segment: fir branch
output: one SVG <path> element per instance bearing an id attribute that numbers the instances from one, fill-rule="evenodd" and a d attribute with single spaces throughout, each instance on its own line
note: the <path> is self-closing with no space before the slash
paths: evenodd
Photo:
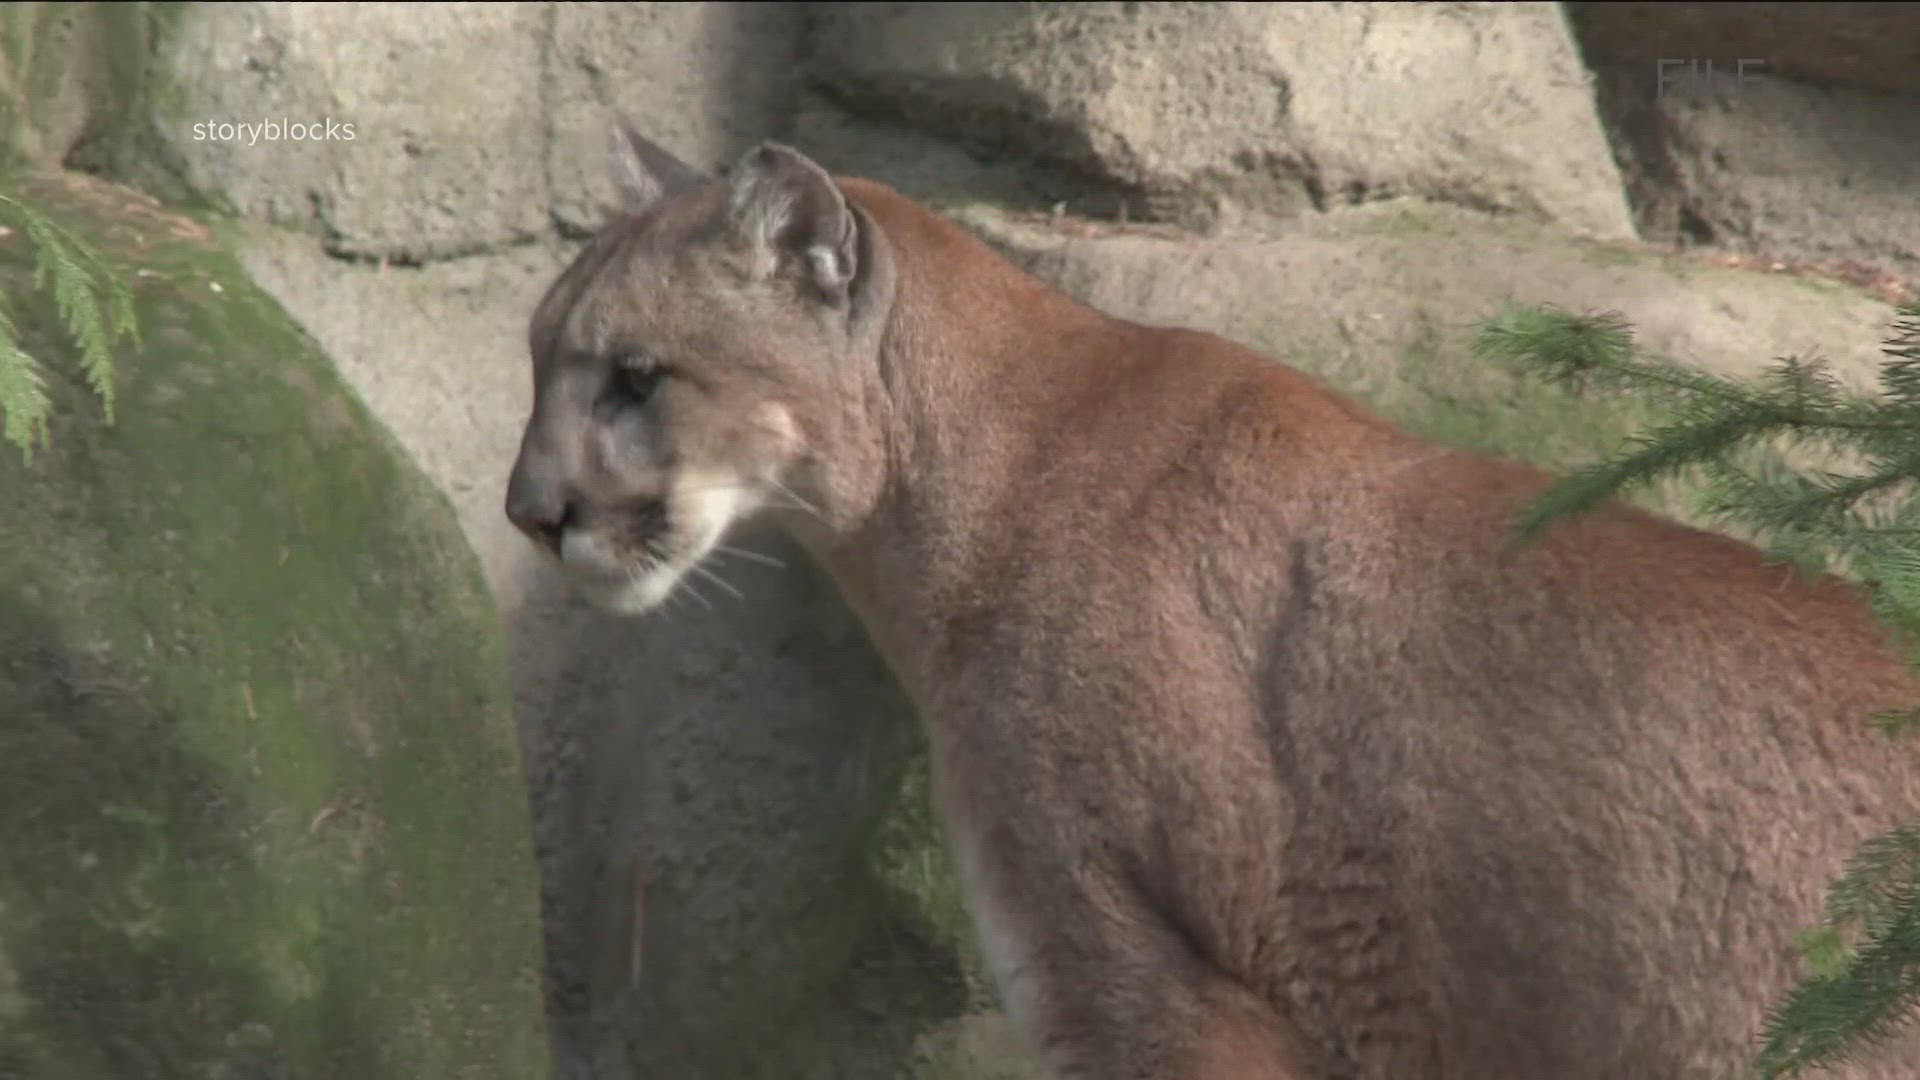
<path id="1" fill-rule="evenodd" d="M 1736 449 L 1751 437 L 1751 425 L 1740 416 L 1707 417 L 1658 429 L 1632 439 L 1630 451 L 1575 470 L 1524 510 L 1516 529 L 1520 542 L 1532 540 L 1554 521 L 1586 512 L 1630 487 L 1650 484 L 1685 472 L 1689 468 Z"/>
<path id="2" fill-rule="evenodd" d="M 1522 364 L 1546 381 L 1582 390 L 1598 386 L 1652 397 L 1656 391 L 1669 400 L 1672 422 L 1632 438 L 1621 452 L 1570 473 L 1523 512 L 1516 526 L 1517 541 L 1530 541 L 1557 519 L 1582 513 L 1625 490 L 1677 476 L 1744 453 L 1771 439 L 1818 450 L 1848 445 L 1871 455 L 1909 454 L 1920 439 L 1920 406 L 1889 399 L 1875 399 L 1845 389 L 1822 362 L 1785 358 L 1752 383 L 1690 369 L 1663 359 L 1637 355 L 1625 320 L 1615 312 L 1574 316 L 1550 307 L 1511 308 L 1481 325 L 1473 347 L 1485 359 Z M 1920 402 L 1920 375 L 1911 376 Z M 1869 484 L 1871 491 L 1886 487 L 1889 481 Z"/>
<path id="3" fill-rule="evenodd" d="M 1856 952 L 1826 959 L 1828 967 L 1838 972 L 1808 978 L 1766 1019 L 1756 1069 L 1765 1080 L 1781 1080 L 1812 1070 L 1854 1063 L 1914 1026 L 1920 995 L 1920 898 L 1911 876 L 1914 864 L 1909 859 L 1897 865 L 1906 877 L 1886 892 L 1886 918 L 1868 932 L 1866 941 Z"/>
<path id="4" fill-rule="evenodd" d="M 1920 826 L 1908 826 L 1890 830 L 1864 843 L 1829 890 L 1827 906 L 1829 926 L 1840 927 L 1855 924 L 1882 927 L 1897 919 L 1901 899 L 1920 889 Z"/>
<path id="5" fill-rule="evenodd" d="M 1745 526 L 1762 534 L 1805 538 L 1829 545 L 1845 544 L 1850 537 L 1878 541 L 1893 537 L 1914 538 L 1920 522 L 1909 528 L 1878 525 L 1863 504 L 1869 499 L 1910 483 L 1906 464 L 1897 464 L 1852 476 L 1829 473 L 1811 474 L 1791 469 L 1775 455 L 1769 455 L 1750 471 L 1722 459 L 1701 462 L 1705 485 L 1698 504 L 1704 515 L 1722 522 Z"/>
<path id="6" fill-rule="evenodd" d="M 1633 351 L 1632 330 L 1622 315 L 1613 311 L 1574 317 L 1551 307 L 1510 307 L 1480 327 L 1476 349 L 1485 358 L 1512 361 L 1527 361 L 1540 366 L 1549 380 L 1571 380 L 1590 373 L 1612 370 L 1631 362 Z"/>
<path id="7" fill-rule="evenodd" d="M 1745 401 L 1751 396 L 1745 387 L 1730 378 L 1647 360 L 1637 355 L 1629 325 L 1621 314 L 1612 311 L 1574 315 L 1549 306 L 1511 307 L 1481 325 L 1474 343 L 1475 353 L 1485 360 L 1526 363 L 1545 381 L 1582 390 L 1597 388 L 1638 389 L 1662 387 L 1703 396 Z"/>

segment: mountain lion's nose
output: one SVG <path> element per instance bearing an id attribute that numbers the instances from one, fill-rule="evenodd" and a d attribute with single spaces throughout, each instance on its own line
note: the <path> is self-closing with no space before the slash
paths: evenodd
<path id="1" fill-rule="evenodd" d="M 533 479 L 525 468 L 516 468 L 510 478 L 505 509 L 507 517 L 517 528 L 557 556 L 564 531 L 573 516 L 573 508 L 557 485 L 541 483 Z"/>

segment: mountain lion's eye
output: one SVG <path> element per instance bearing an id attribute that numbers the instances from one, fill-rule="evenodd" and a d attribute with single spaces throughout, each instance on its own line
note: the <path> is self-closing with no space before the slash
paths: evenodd
<path id="1" fill-rule="evenodd" d="M 664 373 L 656 366 L 643 367 L 623 365 L 615 370 L 614 387 L 620 396 L 635 405 L 645 404 L 654 393 Z"/>

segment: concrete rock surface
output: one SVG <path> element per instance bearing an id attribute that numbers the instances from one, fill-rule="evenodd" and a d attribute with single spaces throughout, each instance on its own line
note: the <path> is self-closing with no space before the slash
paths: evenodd
<path id="1" fill-rule="evenodd" d="M 154 121 L 192 189 L 239 214 L 316 232 L 335 254 L 412 261 L 446 257 L 528 240 L 548 226 L 545 156 L 549 118 L 542 92 L 546 40 L 553 14 L 540 4 L 238 3 L 187 5 L 161 48 L 172 90 Z"/>
<path id="2" fill-rule="evenodd" d="M 1769 74 L 1802 82 L 1847 86 L 1876 93 L 1920 94 L 1920 2 L 1754 2 L 1735 5 L 1694 0 L 1613 2 L 1573 2 L 1565 5 L 1588 62 L 1596 66 L 1632 66 L 1650 72 L 1660 60 L 1715 61 L 1726 71 L 1740 58 L 1762 59 Z"/>
<path id="3" fill-rule="evenodd" d="M 1743 70 L 1723 55 L 1713 67 L 1617 63 L 1598 69 L 1599 98 L 1642 234 L 1647 239 L 1856 263 L 1910 282 L 1920 281 L 1920 88 L 1894 92 L 1874 89 L 1867 80 L 1814 84 L 1783 78 L 1775 65 Z M 1908 40 L 1920 42 L 1920 18 L 1906 30 Z"/>
<path id="4" fill-rule="evenodd" d="M 1244 208 L 1282 215 L 1409 192 L 1544 218 L 1582 235 L 1630 236 L 1631 223 L 1572 39 L 1556 4 L 1445 3 L 1432 5 L 1152 3 L 914 5 L 828 3 L 813 31 L 816 71 L 855 109 L 906 115 L 927 126 L 1010 153 L 1058 160 L 1123 186 L 1149 215 L 1202 224 Z"/>

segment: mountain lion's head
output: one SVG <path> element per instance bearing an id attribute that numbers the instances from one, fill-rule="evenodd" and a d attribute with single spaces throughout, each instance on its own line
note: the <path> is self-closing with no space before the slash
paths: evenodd
<path id="1" fill-rule="evenodd" d="M 531 320 L 529 338 L 534 376 L 533 405 L 507 491 L 506 514 L 518 528 L 555 555 L 590 596 L 610 610 L 631 614 L 658 606 L 734 525 L 757 513 L 801 515 L 795 529 L 834 527 L 850 518 L 876 485 L 869 414 L 885 273 L 876 273 L 871 224 L 820 167 L 790 148 L 766 142 L 746 155 L 723 177 L 708 178 L 641 138 L 624 121 L 615 125 L 613 165 L 626 204 L 550 288 Z"/>

